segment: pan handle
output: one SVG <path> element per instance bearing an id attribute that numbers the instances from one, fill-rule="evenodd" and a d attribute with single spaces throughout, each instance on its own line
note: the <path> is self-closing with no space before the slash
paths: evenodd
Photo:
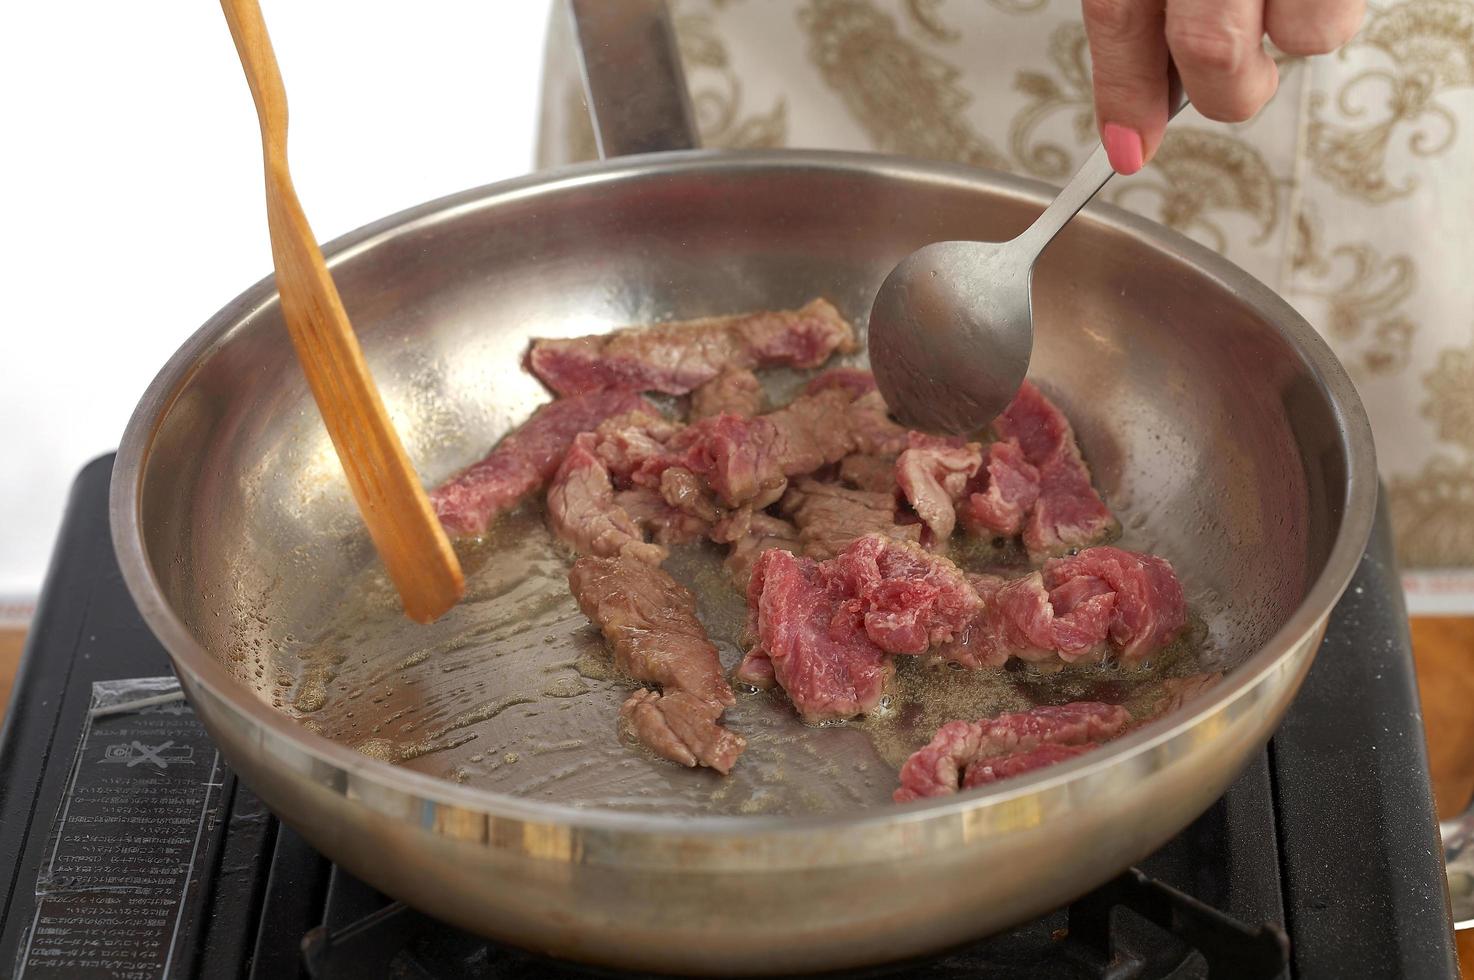
<path id="1" fill-rule="evenodd" d="M 600 155 L 604 159 L 632 154 L 698 148 L 699 140 L 672 24 L 665 0 L 567 0 L 578 44 L 585 92 Z"/>

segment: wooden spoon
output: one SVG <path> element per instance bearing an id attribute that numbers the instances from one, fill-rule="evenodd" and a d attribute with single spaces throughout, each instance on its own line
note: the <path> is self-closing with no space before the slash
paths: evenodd
<path id="1" fill-rule="evenodd" d="M 465 592 L 461 567 L 391 423 L 290 179 L 286 151 L 288 115 L 284 87 L 257 0 L 221 0 L 257 109 L 263 143 L 268 220 L 276 277 L 283 313 L 295 350 L 380 558 L 401 597 L 406 615 L 427 624 L 449 610 Z"/>

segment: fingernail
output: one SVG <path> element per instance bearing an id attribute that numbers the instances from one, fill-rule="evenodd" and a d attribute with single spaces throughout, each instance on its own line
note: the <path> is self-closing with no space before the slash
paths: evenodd
<path id="1" fill-rule="evenodd" d="M 1143 149 L 1141 137 L 1135 130 L 1113 123 L 1107 123 L 1103 128 L 1103 142 L 1113 169 L 1119 174 L 1130 175 L 1139 171 L 1143 165 Z"/>

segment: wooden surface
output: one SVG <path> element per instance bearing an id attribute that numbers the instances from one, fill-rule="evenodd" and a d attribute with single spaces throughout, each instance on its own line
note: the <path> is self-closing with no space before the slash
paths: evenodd
<path id="1" fill-rule="evenodd" d="M 0 629 L 0 719 L 8 708 L 12 687 L 24 643 L 25 635 L 24 631 Z"/>
<path id="2" fill-rule="evenodd" d="M 1459 813 L 1474 795 L 1474 619 L 1414 619 L 1412 629 L 1435 794 L 1440 818 Z M 22 632 L 0 630 L 0 706 L 8 706 L 11 688 L 24 641 Z M 1458 935 L 1463 977 L 1474 980 L 1474 929 Z"/>
<path id="3" fill-rule="evenodd" d="M 1460 813 L 1474 795 L 1474 619 L 1414 619 L 1411 627 L 1437 807 L 1441 819 Z M 1474 980 L 1474 929 L 1457 934 L 1462 976 Z"/>

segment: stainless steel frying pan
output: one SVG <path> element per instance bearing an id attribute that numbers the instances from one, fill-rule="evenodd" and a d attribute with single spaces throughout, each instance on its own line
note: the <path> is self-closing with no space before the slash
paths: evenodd
<path id="1" fill-rule="evenodd" d="M 213 737 L 242 778 L 318 849 L 384 891 L 461 926 L 558 955 L 612 966 L 708 974 L 796 972 L 893 960 L 980 936 L 1059 906 L 1157 848 L 1215 800 L 1273 730 L 1296 690 L 1369 535 L 1376 485 L 1371 432 L 1351 384 L 1328 348 L 1287 304 L 1240 270 L 1172 232 L 1105 206 L 1091 205 L 1053 245 L 1037 270 L 1035 375 L 1060 397 L 1130 544 L 1169 555 L 1187 583 L 1208 665 L 1232 668 L 1226 681 L 1181 711 L 1083 758 L 979 792 L 897 808 L 887 802 L 898 758 L 947 716 L 975 716 L 1102 681 L 1097 675 L 1050 688 L 912 671 L 894 712 L 868 725 L 805 729 L 778 700 L 749 695 L 728 717 L 753 743 L 730 780 L 648 759 L 615 743 L 613 717 L 623 690 L 561 582 L 566 567 L 532 508 L 504 520 L 486 544 L 466 548 L 468 601 L 431 628 L 407 624 L 382 576 L 287 340 L 270 278 L 241 294 L 193 336 L 158 375 L 127 428 L 114 476 L 114 537 L 129 587 Z M 672 152 L 621 158 L 473 190 L 390 217 L 325 248 L 385 400 L 423 477 L 434 482 L 475 459 L 546 396 L 518 364 L 530 336 L 579 334 L 628 323 L 799 304 L 820 293 L 861 321 L 879 281 L 901 256 L 931 240 L 1011 237 L 1050 199 L 1048 187 L 994 173 L 859 154 Z M 674 83 L 680 74 L 657 3 L 576 3 L 603 153 L 690 143 L 689 113 Z M 702 595 L 703 613 L 730 664 L 740 603 L 699 552 L 675 563 Z"/>

